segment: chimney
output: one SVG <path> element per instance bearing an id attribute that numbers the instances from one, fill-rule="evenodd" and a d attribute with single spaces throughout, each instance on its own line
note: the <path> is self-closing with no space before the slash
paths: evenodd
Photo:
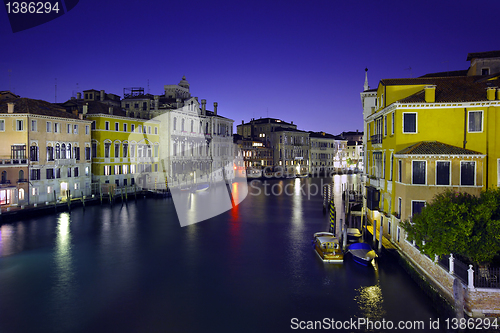
<path id="1" fill-rule="evenodd" d="M 80 120 L 83 120 L 83 114 L 80 114 L 78 115 Z"/>
<path id="2" fill-rule="evenodd" d="M 434 103 L 435 101 L 435 93 L 436 85 L 429 85 L 424 88 L 425 92 L 425 102 L 430 103 Z"/>
<path id="3" fill-rule="evenodd" d="M 88 110 L 88 104 L 84 105 L 83 106 L 83 113 L 84 115 L 87 114 Z"/>
<path id="4" fill-rule="evenodd" d="M 100 101 L 103 102 L 105 98 L 105 92 L 104 90 L 100 90 Z"/>
<path id="5" fill-rule="evenodd" d="M 71 100 L 74 101 L 75 99 L 74 95 L 73 97 L 72 95 Z"/>
<path id="6" fill-rule="evenodd" d="M 109 108 L 109 114 L 112 115 L 113 113 L 113 108 L 111 105 Z"/>
<path id="7" fill-rule="evenodd" d="M 155 95 L 154 98 L 154 105 L 155 111 L 158 111 L 159 105 L 159 95 Z"/>
<path id="8" fill-rule="evenodd" d="M 14 103 L 8 103 L 8 113 L 12 114 L 13 112 L 14 114 Z"/>
<path id="9" fill-rule="evenodd" d="M 202 115 L 205 116 L 206 114 L 206 99 L 202 99 L 201 101 L 202 109 Z"/>
<path id="10" fill-rule="evenodd" d="M 242 126 L 244 124 L 244 120 L 242 120 Z"/>
<path id="11" fill-rule="evenodd" d="M 213 106 L 214 104 L 214 112 L 213 110 L 215 116 L 216 114 L 217 116 L 217 111 L 218 103 L 216 102 L 214 102 Z"/>
<path id="12" fill-rule="evenodd" d="M 495 100 L 496 87 L 488 87 L 487 90 L 487 100 L 491 100 L 489 101 Z"/>
<path id="13" fill-rule="evenodd" d="M 81 94 L 79 91 L 77 94 L 77 99 L 81 99 Z"/>

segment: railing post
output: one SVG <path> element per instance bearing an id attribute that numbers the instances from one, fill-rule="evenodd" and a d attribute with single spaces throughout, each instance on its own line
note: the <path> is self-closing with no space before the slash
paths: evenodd
<path id="1" fill-rule="evenodd" d="M 453 254 L 450 254 L 449 261 L 449 272 L 450 274 L 454 274 L 454 259 Z"/>
<path id="2" fill-rule="evenodd" d="M 474 289 L 474 274 L 473 265 L 469 265 L 468 274 L 468 288 L 470 289 Z"/>

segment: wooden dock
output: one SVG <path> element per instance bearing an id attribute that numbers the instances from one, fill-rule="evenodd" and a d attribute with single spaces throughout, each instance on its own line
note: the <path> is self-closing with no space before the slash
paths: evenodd
<path id="1" fill-rule="evenodd" d="M 393 250 L 397 249 L 396 248 L 389 239 L 387 239 L 384 235 L 382 238 L 382 246 L 386 249 Z M 370 235 L 373 235 L 373 225 L 368 225 L 367 228 L 368 232 L 372 234 Z M 380 236 L 378 231 L 377 234 L 377 240 L 380 240 Z"/>

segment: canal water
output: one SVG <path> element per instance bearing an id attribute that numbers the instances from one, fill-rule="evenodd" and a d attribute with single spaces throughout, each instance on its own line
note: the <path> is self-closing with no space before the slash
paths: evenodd
<path id="1" fill-rule="evenodd" d="M 329 221 L 322 211 L 321 186 L 331 179 L 302 179 L 254 181 L 248 184 L 248 195 L 240 205 L 211 219 L 184 227 L 180 226 L 172 199 L 140 199 L 123 204 L 92 206 L 23 221 L 2 224 L 0 228 L 0 332 L 288 332 L 303 328 L 329 329 L 342 324 L 346 332 L 383 332 L 382 324 L 426 325 L 420 332 L 431 331 L 431 323 L 445 320 L 432 303 L 398 263 L 396 256 L 382 255 L 375 268 L 359 266 L 347 256 L 342 264 L 324 264 L 312 249 L 311 238 L 314 232 L 328 230 Z M 335 196 L 339 199 L 342 181 L 357 184 L 357 175 L 335 176 Z M 373 326 L 355 326 L 369 321 Z"/>

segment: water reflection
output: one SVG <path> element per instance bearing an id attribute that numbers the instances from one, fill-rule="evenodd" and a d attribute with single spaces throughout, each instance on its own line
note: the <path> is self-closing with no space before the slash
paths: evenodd
<path id="1" fill-rule="evenodd" d="M 14 249 L 15 241 L 13 240 L 14 228 L 12 225 L 2 225 L 0 228 L 0 257 L 8 256 L 14 253 Z"/>
<path id="2" fill-rule="evenodd" d="M 355 300 L 357 303 L 361 312 L 361 317 L 370 319 L 371 320 L 379 320 L 383 319 L 386 313 L 383 306 L 383 301 L 382 291 L 379 284 L 375 285 L 362 287 L 356 289 L 357 296 L 355 296 Z"/>

